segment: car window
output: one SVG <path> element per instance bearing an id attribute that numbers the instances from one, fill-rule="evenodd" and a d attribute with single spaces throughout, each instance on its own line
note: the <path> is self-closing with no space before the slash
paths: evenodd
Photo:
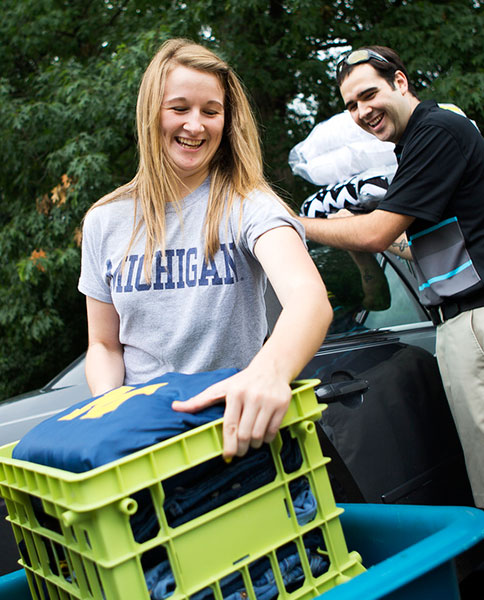
<path id="1" fill-rule="evenodd" d="M 372 329 L 384 328 L 427 321 L 427 316 L 401 276 L 383 255 L 357 252 L 350 252 L 310 243 L 309 251 L 325 283 L 334 313 L 334 318 L 328 336 L 346 335 Z"/>
<path id="2" fill-rule="evenodd" d="M 85 358 L 83 354 L 82 356 L 75 360 L 45 386 L 43 390 L 51 390 L 80 385 L 87 385 L 85 374 Z"/>
<path id="3" fill-rule="evenodd" d="M 384 261 L 383 270 L 391 292 L 391 304 L 387 309 L 379 311 L 373 311 L 369 312 L 364 321 L 365 326 L 370 329 L 390 327 L 427 321 L 428 319 L 422 309 L 409 289 L 400 276 L 389 262 Z"/>

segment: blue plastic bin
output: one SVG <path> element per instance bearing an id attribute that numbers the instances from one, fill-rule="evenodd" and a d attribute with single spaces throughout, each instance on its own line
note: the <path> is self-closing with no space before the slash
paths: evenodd
<path id="1" fill-rule="evenodd" d="M 368 571 L 320 596 L 326 600 L 459 600 L 459 593 L 454 558 L 484 539 L 484 511 L 473 508 L 369 504 L 341 504 L 345 512 L 340 516 L 348 546 L 360 552 Z M 22 570 L 0 578 L 0 600 L 31 600 L 24 572 Z"/>
<path id="2" fill-rule="evenodd" d="M 32 600 L 28 585 L 27 578 L 23 569 L 21 569 L 0 577 L 0 600 Z"/>
<path id="3" fill-rule="evenodd" d="M 324 600 L 459 600 L 460 596 L 454 558 L 484 539 L 484 511 L 471 507 L 425 506 L 368 504 L 341 504 L 345 511 L 340 517 L 348 546 L 359 552 L 368 571 L 324 594 Z"/>

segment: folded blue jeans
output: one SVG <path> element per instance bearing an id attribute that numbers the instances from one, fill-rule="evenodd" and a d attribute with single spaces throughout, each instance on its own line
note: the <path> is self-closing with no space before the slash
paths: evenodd
<path id="1" fill-rule="evenodd" d="M 163 481 L 165 496 L 164 509 L 168 524 L 172 527 L 176 527 L 273 481 L 277 477 L 270 446 L 265 443 L 260 449 L 251 449 L 243 458 L 236 458 L 228 465 L 220 456 Z M 149 501 L 149 490 L 143 490 L 134 496 L 138 503 L 139 508 L 136 514 L 132 517 L 131 524 L 136 541 L 140 543 L 155 536 L 159 527 L 157 518 Z M 281 431 L 283 443 L 280 455 L 286 473 L 292 473 L 300 467 L 302 459 L 298 442 L 286 431 Z"/>
<path id="2" fill-rule="evenodd" d="M 164 560 L 144 574 L 150 597 L 154 600 L 163 600 L 173 594 L 176 586 L 174 577 L 168 560 Z M 303 525 L 314 519 L 317 509 L 317 503 L 310 489 L 307 479 L 301 478 L 292 482 L 294 486 L 291 490 L 295 515 L 299 524 Z M 251 577 L 255 593 L 258 600 L 269 600 L 278 595 L 278 591 L 273 572 L 265 559 L 259 559 L 251 568 Z M 278 552 L 278 563 L 285 586 L 298 584 L 304 577 L 299 555 L 294 544 L 289 544 Z M 304 539 L 307 556 L 314 576 L 322 574 L 327 568 L 328 564 L 327 559 L 317 552 L 318 548 L 324 545 L 322 534 L 318 529 L 306 535 Z M 242 600 L 246 594 L 245 588 L 240 585 L 240 577 L 237 571 L 222 581 L 222 589 L 225 600 Z M 212 594 L 211 589 L 207 588 L 194 595 L 191 600 L 209 600 Z"/>

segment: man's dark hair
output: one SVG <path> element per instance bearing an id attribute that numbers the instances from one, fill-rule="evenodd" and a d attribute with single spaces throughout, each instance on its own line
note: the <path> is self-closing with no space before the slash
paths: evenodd
<path id="1" fill-rule="evenodd" d="M 337 84 L 340 87 L 347 76 L 351 73 L 353 69 L 361 64 L 370 64 L 378 73 L 381 77 L 387 81 L 392 88 L 395 88 L 395 72 L 400 71 L 404 74 L 408 82 L 408 90 L 413 96 L 418 97 L 415 89 L 410 79 L 406 68 L 398 54 L 391 48 L 383 46 L 373 45 L 375 46 L 363 46 L 357 50 L 371 50 L 384 58 L 389 62 L 385 62 L 372 57 L 364 63 L 360 63 L 352 65 L 348 64 L 343 60 L 340 64 L 337 73 Z"/>

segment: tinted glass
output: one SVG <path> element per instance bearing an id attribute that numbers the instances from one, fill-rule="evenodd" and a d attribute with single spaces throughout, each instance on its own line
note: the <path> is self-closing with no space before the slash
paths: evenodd
<path id="1" fill-rule="evenodd" d="M 357 252 L 349 252 L 315 244 L 310 244 L 310 253 L 326 285 L 334 313 L 334 318 L 329 335 L 338 335 L 356 333 L 371 329 L 388 327 L 426 321 L 427 317 L 405 283 L 389 262 L 383 256 Z"/>
<path id="2" fill-rule="evenodd" d="M 44 389 L 48 390 L 55 389 L 59 389 L 72 386 L 83 385 L 87 385 L 85 374 L 85 363 L 84 356 L 77 359 L 46 385 Z"/>
<path id="3" fill-rule="evenodd" d="M 383 310 L 370 312 L 365 319 L 365 326 L 372 329 L 379 328 L 390 327 L 428 321 L 428 319 L 414 296 L 390 263 L 386 261 L 383 268 L 391 293 L 391 304 L 387 309 Z"/>

